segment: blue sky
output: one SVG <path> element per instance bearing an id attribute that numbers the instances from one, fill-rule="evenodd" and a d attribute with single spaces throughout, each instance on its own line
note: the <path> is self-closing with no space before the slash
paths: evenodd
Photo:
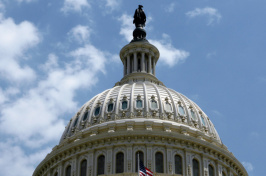
<path id="1" fill-rule="evenodd" d="M 148 40 L 160 50 L 161 56 L 157 66 L 156 75 L 165 85 L 185 95 L 197 103 L 205 112 L 213 122 L 223 142 L 245 167 L 251 176 L 259 176 L 266 175 L 264 167 L 266 142 L 264 135 L 266 134 L 265 124 L 266 96 L 265 90 L 266 84 L 266 33 L 265 12 L 266 0 L 234 0 L 222 1 L 200 0 L 170 0 L 166 1 L 154 0 L 133 1 L 111 0 L 45 0 L 0 0 L 0 152 L 0 176 L 27 176 L 32 174 L 36 166 L 59 141 L 61 135 L 67 123 L 83 104 L 97 94 L 111 87 L 122 78 L 122 64 L 119 58 L 119 50 L 132 39 L 132 32 L 134 28 L 132 16 L 139 4 L 143 4 L 147 19 L 146 29 Z"/>

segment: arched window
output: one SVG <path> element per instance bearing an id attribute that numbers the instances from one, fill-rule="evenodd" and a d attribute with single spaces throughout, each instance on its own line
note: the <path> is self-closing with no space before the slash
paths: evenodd
<path id="1" fill-rule="evenodd" d="M 194 111 L 192 110 L 190 110 L 192 118 L 195 120 L 196 120 L 196 116 Z"/>
<path id="2" fill-rule="evenodd" d="M 100 111 L 100 107 L 97 107 L 95 110 L 94 115 L 97 116 L 99 115 Z"/>
<path id="3" fill-rule="evenodd" d="M 194 159 L 193 160 L 192 162 L 193 166 L 193 176 L 200 176 L 199 165 L 199 164 L 198 160 Z"/>
<path id="4" fill-rule="evenodd" d="M 105 157 L 106 156 L 102 155 L 98 157 L 97 166 L 97 175 L 101 175 L 104 174 L 105 164 Z"/>
<path id="5" fill-rule="evenodd" d="M 138 151 L 137 153 L 136 151 L 135 158 L 135 172 L 138 172 L 139 167 L 138 169 L 139 166 L 138 165 L 138 158 L 143 164 L 144 162 L 144 155 L 142 151 Z"/>
<path id="6" fill-rule="evenodd" d="M 153 100 L 151 100 L 151 108 L 153 109 L 157 109 L 158 108 L 157 103 L 157 101 Z"/>
<path id="7" fill-rule="evenodd" d="M 208 168 L 209 172 L 209 176 L 214 176 L 214 169 L 212 165 L 209 165 Z"/>
<path id="8" fill-rule="evenodd" d="M 142 100 L 137 100 L 136 103 L 136 107 L 138 108 L 142 108 Z"/>
<path id="9" fill-rule="evenodd" d="M 123 173 L 124 171 L 124 154 L 121 152 L 120 152 L 116 154 L 116 173 Z"/>
<path id="10" fill-rule="evenodd" d="M 163 173 L 164 171 L 164 166 L 163 162 L 164 164 L 163 158 L 163 154 L 161 152 L 157 152 L 155 155 L 155 159 L 156 171 L 158 173 Z"/>
<path id="11" fill-rule="evenodd" d="M 204 119 L 202 115 L 201 114 L 201 119 L 203 126 L 206 126 L 205 120 Z"/>
<path id="12" fill-rule="evenodd" d="M 123 111 L 125 109 L 127 109 L 128 102 L 127 101 L 123 101 L 122 103 L 122 107 Z"/>
<path id="13" fill-rule="evenodd" d="M 71 166 L 69 166 L 71 165 L 67 166 L 65 174 L 65 176 L 71 176 Z"/>
<path id="14" fill-rule="evenodd" d="M 87 118 L 89 112 L 87 110 L 84 114 L 82 121 L 83 120 L 84 122 Z"/>
<path id="15" fill-rule="evenodd" d="M 87 160 L 83 160 L 81 163 L 80 168 L 80 176 L 86 176 L 87 170 Z"/>
<path id="16" fill-rule="evenodd" d="M 175 155 L 175 174 L 181 174 L 182 176 L 182 157 L 179 155 Z"/>
<path id="17" fill-rule="evenodd" d="M 171 104 L 170 103 L 166 103 L 165 106 L 165 110 L 168 111 L 172 111 Z"/>
<path id="18" fill-rule="evenodd" d="M 76 127 L 78 121 L 78 117 L 77 117 L 74 122 L 73 127 Z"/>
<path id="19" fill-rule="evenodd" d="M 115 104 L 111 103 L 108 105 L 107 111 L 109 112 L 113 111 L 113 105 Z"/>
<path id="20" fill-rule="evenodd" d="M 223 170 L 222 175 L 222 176 L 226 176 L 225 172 Z"/>
<path id="21" fill-rule="evenodd" d="M 178 106 L 179 114 L 183 116 L 184 114 L 185 116 L 184 108 L 180 105 Z"/>

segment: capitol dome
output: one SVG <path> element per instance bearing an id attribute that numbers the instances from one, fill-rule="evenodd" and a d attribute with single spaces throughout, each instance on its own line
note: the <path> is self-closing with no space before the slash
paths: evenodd
<path id="1" fill-rule="evenodd" d="M 118 85 L 99 94 L 83 105 L 79 112 L 71 119 L 65 131 L 62 136 L 60 144 L 70 137 L 75 138 L 75 134 L 82 132 L 84 133 L 93 129 L 107 127 L 113 125 L 114 129 L 116 125 L 127 124 L 139 124 L 143 123 L 150 124 L 151 131 L 153 126 L 161 127 L 161 130 L 170 131 L 173 133 L 181 133 L 196 137 L 209 142 L 212 142 L 221 147 L 224 147 L 212 123 L 206 114 L 192 101 L 183 95 L 173 90 L 161 85 L 148 81 L 137 80 L 136 82 L 126 83 L 122 85 Z M 131 126 L 134 130 L 134 125 Z"/>
<path id="2" fill-rule="evenodd" d="M 136 26 L 134 33 L 134 39 L 127 45 L 122 48 L 120 52 L 120 57 L 124 67 L 123 70 L 124 77 L 112 87 L 95 96 L 82 106 L 78 112 L 71 118 L 64 131 L 59 143 L 46 157 L 38 166 L 32 176 L 94 176 L 98 175 L 105 176 L 138 176 L 138 157 L 144 164 L 148 168 L 157 176 L 248 176 L 246 170 L 222 142 L 213 124 L 210 119 L 197 104 L 192 101 L 185 96 L 172 89 L 166 87 L 161 81 L 156 78 L 156 64 L 160 55 L 158 49 L 146 40 L 146 33 L 142 26 Z"/>

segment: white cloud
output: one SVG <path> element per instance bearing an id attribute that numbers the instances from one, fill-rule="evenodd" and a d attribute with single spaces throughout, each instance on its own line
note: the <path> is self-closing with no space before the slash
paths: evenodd
<path id="1" fill-rule="evenodd" d="M 57 62 L 59 60 L 55 54 L 50 54 L 46 63 L 42 67 L 42 69 L 47 70 L 48 76 L 39 82 L 36 87 L 29 89 L 27 93 L 12 103 L 6 105 L 1 111 L 1 118 L 0 131 L 4 134 L 10 135 L 28 147 L 39 147 L 44 144 L 48 143 L 52 141 L 58 140 L 64 128 L 64 121 L 60 117 L 66 113 L 74 113 L 78 108 L 77 103 L 74 99 L 78 90 L 84 88 L 88 88 L 96 84 L 99 72 L 105 72 L 105 66 L 107 59 L 105 58 L 115 58 L 110 53 L 101 51 L 92 45 L 87 44 L 84 46 L 76 49 L 68 54 L 68 56 L 73 58 L 72 62 L 67 63 L 61 68 Z"/>
<path id="2" fill-rule="evenodd" d="M 86 8 L 90 8 L 91 7 L 87 0 L 64 0 L 64 4 L 62 8 L 61 7 L 61 11 L 63 11 L 65 13 L 73 11 L 74 12 L 82 12 L 82 9 Z"/>
<path id="3" fill-rule="evenodd" d="M 0 105 L 8 101 L 9 101 L 11 95 L 12 96 L 13 96 L 19 93 L 21 91 L 17 88 L 13 87 L 11 87 L 5 90 L 2 90 L 1 86 L 0 89 Z"/>
<path id="4" fill-rule="evenodd" d="M 168 5 L 165 7 L 165 11 L 169 13 L 173 12 L 175 9 L 176 3 L 172 2 L 172 3 Z"/>
<path id="5" fill-rule="evenodd" d="M 248 162 L 244 162 L 246 161 L 242 162 L 243 166 L 247 169 L 248 172 L 252 172 L 254 169 L 254 165 L 253 167 L 252 163 Z"/>
<path id="6" fill-rule="evenodd" d="M 69 32 L 71 33 L 68 33 L 76 39 L 74 40 L 76 40 L 80 43 L 84 43 L 88 42 L 88 40 L 90 36 L 90 30 L 88 26 L 85 26 L 79 25 L 75 27 Z"/>
<path id="7" fill-rule="evenodd" d="M 129 15 L 125 14 L 123 14 L 118 20 L 121 22 L 120 35 L 124 36 L 125 39 L 129 42 L 133 39 L 133 35 L 132 34 L 135 27 L 133 23 L 133 17 Z"/>
<path id="8" fill-rule="evenodd" d="M 5 143 L 1 142 L 0 145 L 0 169 L 1 167 L 0 174 L 4 176 L 5 176 L 32 175 L 33 172 L 35 167 L 34 166 L 35 164 L 45 157 L 47 153 L 51 151 L 51 149 L 45 149 L 34 152 L 31 152 L 31 154 L 26 154 L 23 150 L 23 149 L 18 146 L 14 146 L 12 142 L 9 141 Z"/>
<path id="9" fill-rule="evenodd" d="M 9 18 L 0 20 L 0 56 L 1 54 L 0 61 L 1 61 L 0 68 L 0 77 L 9 81 L 19 82 L 23 80 L 24 81 L 31 81 L 35 79 L 35 73 L 33 69 L 26 65 L 20 65 L 20 61 L 24 56 L 25 52 L 39 43 L 41 39 L 37 29 L 33 24 L 27 21 L 24 21 L 19 24 L 14 23 L 13 19 Z"/>
<path id="10" fill-rule="evenodd" d="M 183 50 L 177 49 L 172 45 L 171 40 L 169 35 L 165 34 L 163 34 L 161 40 L 159 40 L 147 39 L 151 42 L 150 43 L 154 45 L 159 49 L 160 53 L 160 60 L 158 61 L 162 62 L 170 67 L 174 66 L 176 64 L 184 62 L 189 55 L 189 52 Z M 121 23 L 120 35 L 122 35 L 129 43 L 133 38 L 132 33 L 135 27 L 134 26 L 132 22 L 132 17 L 126 14 L 124 14 L 118 19 L 122 24 Z"/>
<path id="11" fill-rule="evenodd" d="M 187 12 L 186 15 L 191 18 L 193 18 L 199 16 L 206 16 L 208 17 L 208 21 L 207 25 L 210 25 L 216 22 L 216 23 L 220 23 L 219 22 L 222 17 L 220 13 L 219 13 L 217 9 L 210 7 L 207 7 L 203 8 L 197 8 L 194 10 Z"/>
<path id="12" fill-rule="evenodd" d="M 105 1 L 105 5 L 109 10 L 110 8 L 110 12 L 111 11 L 118 9 L 119 9 L 121 2 L 121 0 L 103 0 Z"/>
<path id="13" fill-rule="evenodd" d="M 163 36 L 162 40 L 149 40 L 150 42 L 151 43 L 157 47 L 160 52 L 160 61 L 169 66 L 169 67 L 173 67 L 175 65 L 179 63 L 183 63 L 187 58 L 190 55 L 188 51 L 178 49 L 173 46 L 172 43 L 167 40 L 170 37 L 166 34 L 163 34 Z"/>

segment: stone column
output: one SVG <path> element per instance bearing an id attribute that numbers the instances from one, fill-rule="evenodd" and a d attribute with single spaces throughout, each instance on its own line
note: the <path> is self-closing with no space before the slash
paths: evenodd
<path id="1" fill-rule="evenodd" d="M 112 148 L 108 148 L 107 151 L 106 162 L 106 166 L 105 170 L 106 168 L 105 174 L 107 175 L 112 173 L 112 166 L 113 168 L 112 164 L 112 160 L 113 156 L 112 158 L 113 149 Z"/>
<path id="2" fill-rule="evenodd" d="M 153 74 L 155 77 L 155 59 L 154 58 L 152 63 L 153 65 Z"/>
<path id="3" fill-rule="evenodd" d="M 137 63 L 138 65 L 137 60 L 137 54 L 138 53 L 134 52 L 134 60 L 133 65 L 134 65 L 133 69 L 134 67 L 133 72 L 137 72 Z"/>
<path id="4" fill-rule="evenodd" d="M 191 154 L 185 150 L 185 155 L 186 159 L 185 157 L 186 161 L 186 169 L 185 173 L 187 173 L 187 176 L 192 176 L 192 163 Z"/>
<path id="5" fill-rule="evenodd" d="M 144 52 L 140 53 L 142 54 L 141 59 L 141 72 L 145 72 L 145 53 Z"/>
<path id="6" fill-rule="evenodd" d="M 151 70 L 151 53 L 149 53 L 148 67 L 148 73 L 149 73 L 153 72 Z"/>
<path id="7" fill-rule="evenodd" d="M 130 55 L 128 53 L 127 58 L 127 74 L 130 74 L 130 66 L 131 68 L 130 59 Z"/>
<path id="8" fill-rule="evenodd" d="M 130 172 L 129 173 L 133 171 L 133 167 L 132 169 L 133 164 L 132 151 L 132 145 L 131 145 L 127 147 L 127 163 L 126 172 Z"/>
<path id="9" fill-rule="evenodd" d="M 217 163 L 216 175 L 218 176 L 222 176 L 222 165 L 221 165 Z"/>
<path id="10" fill-rule="evenodd" d="M 208 159 L 204 157 L 202 159 L 202 163 L 201 167 L 202 165 L 203 175 L 206 176 L 204 175 L 208 174 Z"/>
<path id="11" fill-rule="evenodd" d="M 147 158 L 146 162 L 147 160 L 147 166 L 146 166 L 148 169 L 156 171 L 155 170 L 155 168 L 153 168 L 154 164 L 152 164 L 152 160 L 155 164 L 155 161 L 153 161 L 152 146 L 147 146 L 147 153 L 146 154 Z"/>
<path id="12" fill-rule="evenodd" d="M 63 176 L 63 167 L 62 162 L 58 167 L 58 176 Z"/>
<path id="13" fill-rule="evenodd" d="M 172 175 L 173 173 L 173 166 L 174 168 L 173 164 L 172 159 L 173 161 L 172 156 L 172 149 L 167 149 L 167 155 L 166 162 L 167 160 L 166 167 L 167 165 L 166 172 L 167 173 Z"/>
<path id="14" fill-rule="evenodd" d="M 89 165 L 88 170 L 88 176 L 92 176 L 98 174 L 96 172 L 98 171 L 95 171 L 95 174 L 93 174 L 94 170 L 93 168 L 96 167 L 96 168 L 98 167 L 93 165 L 94 161 L 94 153 L 92 152 L 90 152 L 88 158 Z"/>

